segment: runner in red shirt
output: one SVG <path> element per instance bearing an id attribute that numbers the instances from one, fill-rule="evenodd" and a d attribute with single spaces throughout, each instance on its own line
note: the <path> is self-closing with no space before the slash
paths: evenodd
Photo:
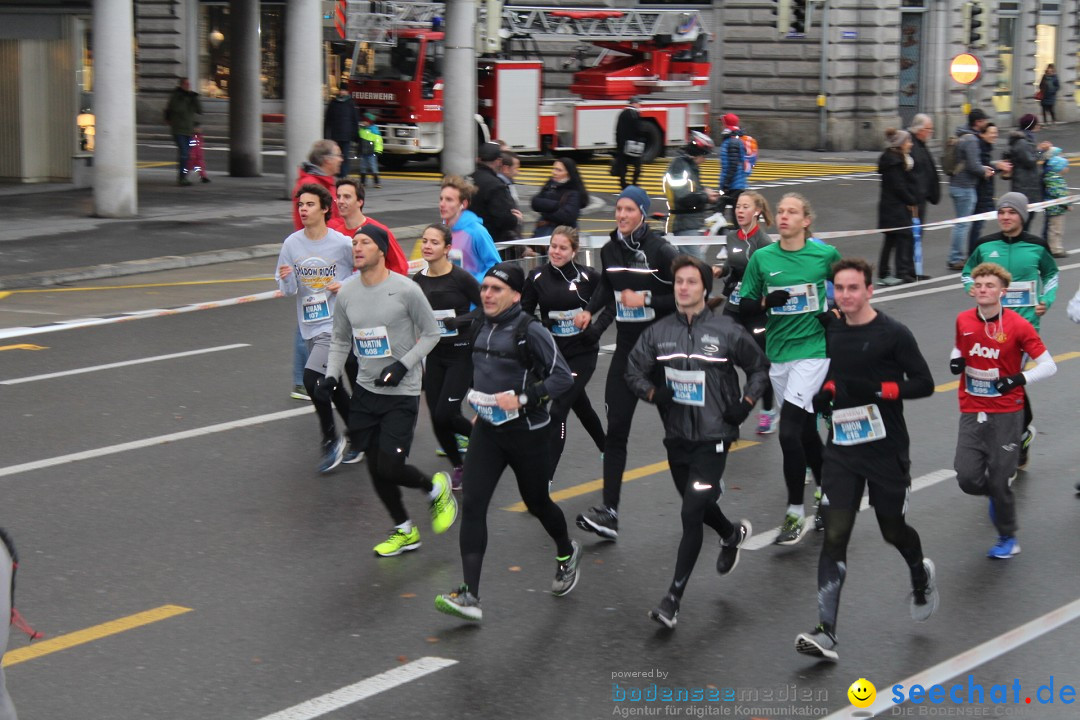
<path id="1" fill-rule="evenodd" d="M 351 238 L 362 225 L 369 223 L 385 231 L 390 242 L 386 256 L 386 265 L 389 270 L 408 276 L 408 260 L 390 229 L 381 223 L 364 214 L 365 194 L 363 186 L 355 179 L 346 177 L 336 180 L 336 205 L 341 217 L 334 217 L 326 224 L 331 228 Z"/>
<path id="2" fill-rule="evenodd" d="M 1016 473 L 1023 430 L 1024 385 L 1050 377 L 1056 372 L 1056 365 L 1033 326 L 1016 312 L 1002 307 L 1001 301 L 1012 278 L 1007 270 L 995 263 L 982 263 L 972 271 L 972 289 L 977 307 L 957 315 L 955 345 L 951 354 L 950 369 L 954 375 L 961 375 L 958 392 L 961 413 L 957 448 L 954 463 L 960 488 L 967 494 L 990 496 L 989 512 L 999 536 L 987 557 L 1007 559 L 1021 551 L 1015 535 L 1017 529 L 1014 499 L 1010 484 Z M 1025 352 L 1037 364 L 1030 370 L 1022 371 L 1022 357 Z"/>

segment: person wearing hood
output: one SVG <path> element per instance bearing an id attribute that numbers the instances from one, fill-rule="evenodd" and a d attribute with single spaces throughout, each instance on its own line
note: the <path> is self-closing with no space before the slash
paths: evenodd
<path id="1" fill-rule="evenodd" d="M 189 157 L 190 140 L 195 128 L 195 116 L 203 113 L 198 93 L 191 89 L 189 79 L 184 77 L 179 79 L 177 86 L 170 93 L 164 113 L 165 121 L 170 125 L 170 131 L 178 150 L 178 184 L 182 186 L 192 185 L 187 176 L 187 168 Z"/>
<path id="2" fill-rule="evenodd" d="M 739 117 L 731 112 L 721 117 L 724 127 L 719 153 L 721 170 L 719 180 L 720 190 L 724 197 L 725 206 L 730 205 L 733 209 L 740 194 L 748 188 L 748 178 L 752 170 L 753 162 L 756 162 L 756 156 L 749 158 L 744 140 L 745 133 L 741 130 Z"/>
<path id="3" fill-rule="evenodd" d="M 666 231 L 676 236 L 701 236 L 705 234 L 705 224 L 709 205 L 720 200 L 720 194 L 717 190 L 703 186 L 700 177 L 700 166 L 716 147 L 709 136 L 697 131 L 692 131 L 690 141 L 670 164 L 663 178 L 663 187 L 669 210 Z M 708 245 L 689 245 L 681 248 L 685 252 L 704 260 Z"/>
<path id="4" fill-rule="evenodd" d="M 641 100 L 637 97 L 633 97 L 628 100 L 627 105 L 620 113 L 616 123 L 614 157 L 610 175 L 618 178 L 622 189 L 632 185 L 636 186 L 639 180 L 647 136 L 641 114 Z M 632 180 L 628 183 L 626 177 L 631 166 L 633 170 Z"/>
<path id="5" fill-rule="evenodd" d="M 916 205 L 914 163 L 911 153 L 913 142 L 909 132 L 889 127 L 885 132 L 886 148 L 879 158 L 878 171 L 881 176 L 878 216 L 878 226 L 884 230 L 884 239 L 879 262 L 879 284 L 885 286 L 914 282 L 916 278 L 914 259 L 914 237 L 911 227 L 917 211 Z M 897 275 L 893 276 L 890 271 L 890 257 L 895 249 Z"/>
<path id="6" fill-rule="evenodd" d="M 1041 143 L 1037 141 L 1034 134 L 1039 128 L 1037 116 L 1029 113 L 1024 115 L 1019 119 L 1018 128 L 1010 133 L 1009 140 L 1008 159 L 1013 163 L 1011 190 L 1023 194 L 1030 203 L 1041 202 L 1043 195 L 1039 164 L 1045 151 L 1051 147 L 1050 143 L 1045 141 Z M 1029 215 L 1024 227 L 1025 232 L 1029 228 L 1033 215 Z"/>
<path id="7" fill-rule="evenodd" d="M 952 172 L 949 182 L 949 194 L 953 201 L 957 218 L 962 218 L 972 215 L 977 199 L 977 185 L 982 179 L 992 174 L 993 169 L 984 166 L 980 161 L 978 134 L 989 121 L 986 113 L 978 108 L 974 108 L 968 115 L 968 125 L 956 128 L 955 135 L 957 139 L 955 147 L 957 164 L 956 168 L 945 168 L 946 173 Z M 951 270 L 961 270 L 966 257 L 967 243 L 970 232 L 970 222 L 958 222 L 952 226 L 950 247 L 948 255 L 947 267 Z"/>
<path id="8" fill-rule="evenodd" d="M 517 239 L 521 213 L 517 209 L 509 185 L 498 176 L 503 168 L 502 159 L 502 150 L 498 144 L 490 142 L 482 144 L 479 150 L 477 163 L 471 177 L 476 190 L 471 200 L 470 210 L 482 221 L 485 228 L 496 243 Z M 483 270 L 478 275 L 478 282 L 483 276 Z"/>
<path id="9" fill-rule="evenodd" d="M 324 187 L 333 199 L 336 194 L 335 179 L 344 161 L 341 149 L 335 141 L 327 139 L 315 141 L 309 153 L 308 160 L 300 166 L 292 195 L 294 198 L 301 186 L 308 184 L 315 184 Z M 294 204 L 292 209 L 294 229 L 299 231 L 303 227 L 297 206 Z M 337 204 L 331 202 L 331 219 L 341 220 L 341 215 Z"/>
<path id="10" fill-rule="evenodd" d="M 1070 165 L 1059 147 L 1052 147 L 1046 154 L 1044 178 L 1044 192 L 1046 201 L 1067 197 L 1070 193 L 1064 176 Z M 1053 257 L 1062 258 L 1069 257 L 1063 245 L 1065 215 L 1071 208 L 1067 204 L 1050 205 L 1045 211 L 1046 220 L 1044 234 Z"/>
<path id="11" fill-rule="evenodd" d="M 491 235 L 480 218 L 470 208 L 471 203 L 477 192 L 477 187 L 461 176 L 449 175 L 443 179 L 439 197 L 439 213 L 443 223 L 451 228 L 453 249 L 462 251 L 461 266 L 472 275 L 478 283 L 482 281 L 487 270 L 499 262 L 500 258 Z"/>
<path id="12" fill-rule="evenodd" d="M 646 191 L 632 184 L 620 193 L 615 206 L 616 228 L 600 251 L 600 279 L 585 310 L 574 317 L 574 325 L 581 330 L 589 328 L 592 318 L 614 300 L 617 332 L 615 349 L 609 367 L 605 389 L 607 432 L 603 461 L 604 475 L 602 503 L 577 516 L 577 526 L 610 541 L 618 538 L 618 506 L 627 456 L 627 445 L 633 416 L 638 399 L 625 380 L 629 354 L 642 332 L 655 321 L 672 313 L 676 309 L 673 288 L 672 264 L 678 254 L 677 249 L 646 224 L 651 202 Z"/>
<path id="13" fill-rule="evenodd" d="M 331 99 L 327 105 L 324 116 L 324 137 L 333 140 L 339 147 L 343 157 L 338 173 L 338 177 L 346 177 L 349 173 L 349 163 L 352 142 L 357 137 L 359 125 L 359 116 L 354 101 L 346 88 L 341 88 L 335 97 Z"/>
<path id="14" fill-rule="evenodd" d="M 589 197 L 576 163 L 568 157 L 562 157 L 553 162 L 551 177 L 531 200 L 531 208 L 540 215 L 532 237 L 546 237 L 551 235 L 554 228 L 560 226 L 576 228 L 581 210 L 588 205 Z"/>

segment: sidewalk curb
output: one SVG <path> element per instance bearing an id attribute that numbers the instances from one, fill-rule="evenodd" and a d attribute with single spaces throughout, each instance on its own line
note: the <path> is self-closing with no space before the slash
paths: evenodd
<path id="1" fill-rule="evenodd" d="M 188 268 L 277 256 L 281 249 L 281 243 L 277 242 L 185 255 L 172 255 L 91 266 L 44 271 L 20 275 L 0 276 L 0 291 L 49 287 L 77 282 Z M 429 224 L 420 224 L 391 228 L 395 237 L 412 237 L 419 234 Z"/>

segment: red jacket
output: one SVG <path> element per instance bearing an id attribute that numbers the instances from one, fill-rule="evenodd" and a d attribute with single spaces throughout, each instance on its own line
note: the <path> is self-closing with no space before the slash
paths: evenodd
<path id="1" fill-rule="evenodd" d="M 292 205 L 292 214 L 294 226 L 294 230 L 300 230 L 303 226 L 301 222 L 295 199 L 296 193 L 302 185 L 311 183 L 320 185 L 327 189 L 331 197 L 331 219 L 340 219 L 340 213 L 337 206 L 336 199 L 335 177 L 323 174 L 319 168 L 306 162 L 300 167 L 297 181 L 290 196 L 290 201 Z"/>
<path id="2" fill-rule="evenodd" d="M 381 228 L 387 233 L 389 240 L 389 246 L 386 255 L 386 267 L 392 271 L 408 277 L 409 262 L 391 230 L 383 224 L 365 215 L 366 222 Z M 334 218 L 328 223 L 329 227 L 351 238 L 360 227 L 347 228 L 344 218 Z"/>

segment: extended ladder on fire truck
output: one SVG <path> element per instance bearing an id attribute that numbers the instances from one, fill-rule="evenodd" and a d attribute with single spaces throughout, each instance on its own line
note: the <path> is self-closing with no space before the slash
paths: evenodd
<path id="1" fill-rule="evenodd" d="M 701 13 L 690 9 L 590 8 L 561 9 L 552 7 L 502 6 L 501 27 L 508 37 L 529 37 L 539 40 L 633 42 L 646 41 L 661 38 L 668 42 L 692 42 L 705 33 Z M 444 3 L 400 2 L 390 1 L 349 3 L 347 34 L 348 39 L 374 44 L 395 45 L 397 40 L 397 31 L 405 28 L 432 27 L 436 19 L 444 17 Z M 478 28 L 485 28 L 486 7 L 479 5 Z"/>

